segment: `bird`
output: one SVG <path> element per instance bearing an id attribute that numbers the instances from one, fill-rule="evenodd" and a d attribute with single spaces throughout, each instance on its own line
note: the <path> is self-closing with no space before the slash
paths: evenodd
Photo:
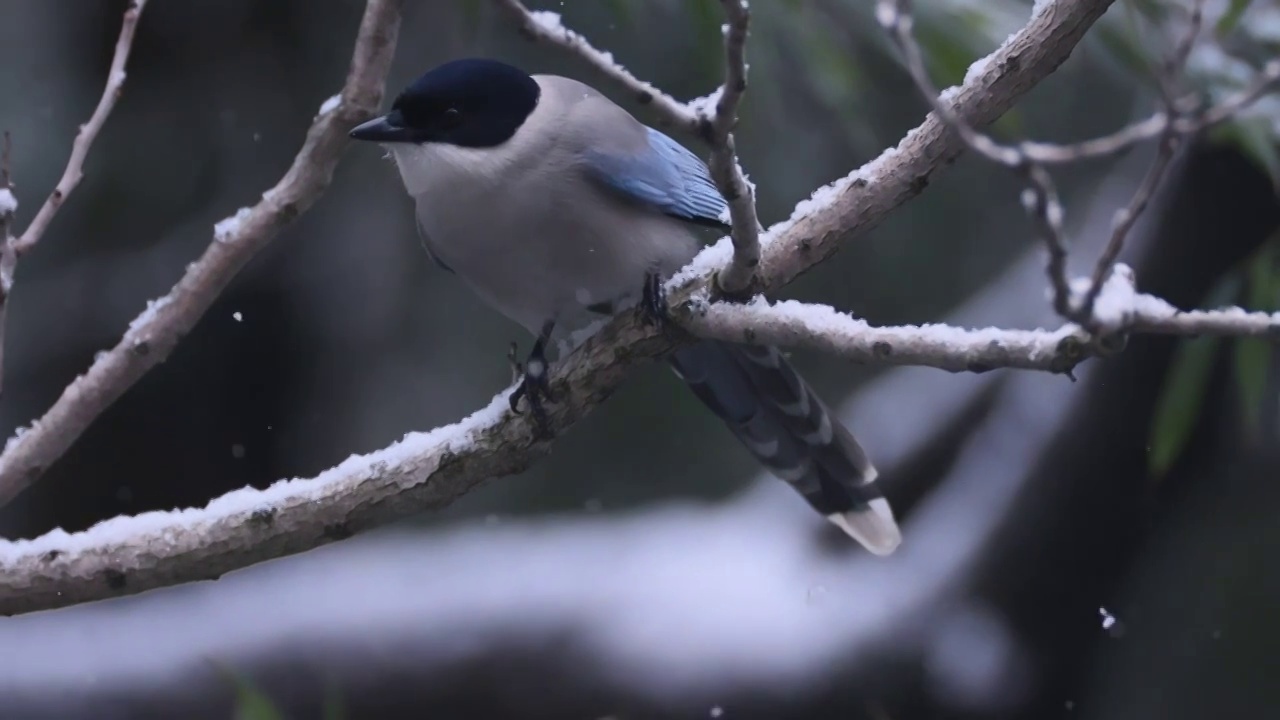
<path id="1" fill-rule="evenodd" d="M 405 189 L 414 202 L 420 238 L 433 262 L 455 275 L 489 305 L 536 337 L 524 366 L 513 363 L 524 378 L 510 397 L 513 411 L 522 395 L 536 415 L 543 401 L 553 400 L 547 382 L 546 348 L 556 331 L 640 302 L 661 315 L 660 282 L 690 262 L 706 242 L 708 229 L 728 232 L 728 207 L 701 158 L 661 131 L 647 125 L 593 87 L 568 77 L 527 72 L 492 58 L 460 58 L 433 67 L 408 85 L 394 100 L 389 111 L 351 129 L 350 138 L 380 144 L 394 161 Z M 874 554 L 889 555 L 901 543 L 901 533 L 868 455 L 778 348 L 703 339 L 675 350 L 667 360 L 675 373 L 769 472 L 792 486 L 816 510 Z"/>

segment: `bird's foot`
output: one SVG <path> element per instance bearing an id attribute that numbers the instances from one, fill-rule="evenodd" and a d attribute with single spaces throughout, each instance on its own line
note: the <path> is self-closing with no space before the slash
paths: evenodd
<path id="1" fill-rule="evenodd" d="M 518 343 L 515 341 L 511 341 L 508 351 L 507 356 L 512 375 L 512 385 L 521 380 L 524 372 L 523 366 L 518 357 Z"/>
<path id="2" fill-rule="evenodd" d="M 642 318 L 646 324 L 652 325 L 661 331 L 665 329 L 670 321 L 669 307 L 667 301 L 663 278 L 657 272 L 647 272 L 645 276 L 640 307 Z"/>
<path id="3" fill-rule="evenodd" d="M 521 414 L 519 407 L 520 399 L 524 399 L 529 408 L 534 421 L 536 438 L 549 440 L 552 436 L 550 421 L 544 404 L 555 400 L 549 384 L 548 374 L 548 365 L 541 342 L 536 344 L 522 367 L 516 359 L 514 342 L 508 356 L 512 363 L 513 372 L 519 380 L 519 384 L 509 397 L 511 411 L 517 415 Z"/>

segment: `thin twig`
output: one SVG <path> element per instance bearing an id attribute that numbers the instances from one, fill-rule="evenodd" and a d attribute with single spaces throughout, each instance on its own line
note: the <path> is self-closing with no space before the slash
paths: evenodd
<path id="1" fill-rule="evenodd" d="M 0 190 L 6 190 L 11 189 L 11 164 L 12 142 L 11 134 L 8 130 L 4 130 L 0 139 Z"/>
<path id="2" fill-rule="evenodd" d="M 4 340 L 7 317 L 8 300 L 13 281 L 17 258 L 14 248 L 14 238 L 11 230 L 18 205 L 16 197 L 12 191 L 11 180 L 11 134 L 6 130 L 0 140 L 0 389 L 3 385 Z"/>
<path id="3" fill-rule="evenodd" d="M 148 0 L 130 0 L 124 13 L 121 28 L 103 92 L 96 107 L 89 120 L 81 126 L 73 142 L 71 155 L 61 178 L 33 220 L 15 243 L 14 250 L 18 256 L 25 254 L 40 241 L 56 214 L 83 177 L 83 166 L 89 152 L 98 135 L 122 94 L 126 77 L 126 64 L 131 51 L 138 22 Z"/>
<path id="4" fill-rule="evenodd" d="M 692 133 L 697 131 L 701 119 L 687 105 L 676 100 L 650 83 L 639 79 L 614 61 L 611 55 L 592 46 L 585 37 L 563 25 L 558 14 L 550 11 L 531 11 L 518 0 L 495 0 L 496 4 L 514 20 L 521 33 L 531 40 L 547 42 L 571 51 L 633 96 L 638 103 L 652 108 L 659 116 L 660 124 L 678 126 Z"/>
<path id="5" fill-rule="evenodd" d="M 327 101 L 309 129 L 303 146 L 282 179 L 252 208 L 245 208 L 214 226 L 214 240 L 166 296 L 149 303 L 148 308 L 133 321 L 118 345 L 97 357 L 89 369 L 66 387 L 57 401 L 32 427 L 9 441 L 0 457 L 0 506 L 36 480 L 50 464 L 56 461 L 105 409 L 155 365 L 162 361 L 191 329 L 232 280 L 238 271 L 285 227 L 313 204 L 329 184 L 351 127 L 373 115 L 381 103 L 385 77 L 393 57 L 402 0 L 369 0 L 360 26 L 348 76 L 337 102 Z"/>
<path id="6" fill-rule="evenodd" d="M 1170 119 L 1160 137 L 1156 153 L 1151 165 L 1127 206 L 1116 211 L 1112 225 L 1112 234 L 1095 264 L 1090 287 L 1077 307 L 1073 308 L 1075 320 L 1092 323 L 1094 306 L 1114 265 L 1123 249 L 1126 238 L 1163 180 L 1181 139 L 1176 129 L 1177 120 L 1181 117 L 1179 99 L 1185 66 L 1201 29 L 1204 0 L 1194 0 L 1189 21 L 1188 29 L 1156 73 L 1157 84 L 1160 89 L 1166 117 Z"/>
<path id="7" fill-rule="evenodd" d="M 711 148 L 709 167 L 712 178 L 729 205 L 732 238 L 734 249 L 732 261 L 717 277 L 718 288 L 729 296 L 741 296 L 750 293 L 755 272 L 760 260 L 759 227 L 754 192 L 746 181 L 737 156 L 733 130 L 738 120 L 738 109 L 747 87 L 747 69 L 745 49 L 750 23 L 750 13 L 744 0 L 721 0 L 728 23 L 724 41 L 725 55 L 725 79 L 718 98 L 714 117 L 707 118 L 703 126 L 704 138 Z"/>
<path id="8" fill-rule="evenodd" d="M 0 387 L 3 382 L 4 343 L 8 301 L 15 276 L 18 259 L 40 241 L 58 211 L 82 178 L 84 162 L 101 129 L 121 96 L 126 78 L 126 64 L 131 51 L 138 22 L 148 0 L 130 0 L 126 8 L 102 95 L 89 120 L 80 127 L 73 142 L 71 154 L 60 180 L 21 236 L 12 236 L 12 212 L 17 207 L 10 188 L 10 162 L 11 140 L 9 133 L 5 130 L 0 191 L 9 195 L 10 203 L 0 198 L 0 204 L 10 208 L 8 213 L 0 212 L 0 288 Z"/>

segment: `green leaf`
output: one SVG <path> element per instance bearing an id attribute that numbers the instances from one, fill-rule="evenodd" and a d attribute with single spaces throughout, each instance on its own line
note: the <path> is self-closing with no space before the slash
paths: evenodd
<path id="1" fill-rule="evenodd" d="M 237 700 L 237 704 L 234 717 L 238 720 L 284 720 L 283 716 L 268 697 L 253 685 L 249 678 L 241 674 L 233 668 L 222 663 L 213 661 L 214 669 L 225 678 L 234 687 Z"/>
<path id="2" fill-rule="evenodd" d="M 1259 338 L 1240 338 L 1235 341 L 1234 353 L 1236 386 L 1238 390 L 1247 428 L 1254 433 L 1258 432 L 1261 419 L 1266 382 L 1271 361 L 1272 343 Z"/>
<path id="3" fill-rule="evenodd" d="M 237 686 L 237 707 L 235 716 L 237 720 L 283 720 L 283 717 L 268 697 L 260 691 L 248 684 Z"/>
<path id="4" fill-rule="evenodd" d="M 1196 423 L 1207 389 L 1214 357 L 1221 344 L 1221 337 L 1200 337 L 1182 341 L 1176 351 L 1158 400 L 1149 445 L 1148 465 L 1150 474 L 1156 478 L 1162 478 L 1178 459 Z"/>
<path id="5" fill-rule="evenodd" d="M 1250 5 L 1252 0 L 1230 0 L 1227 9 L 1219 19 L 1215 26 L 1215 33 L 1220 37 L 1227 35 L 1234 31 L 1242 17 Z"/>
<path id="6" fill-rule="evenodd" d="M 952 29 L 939 26 L 918 27 L 917 34 L 920 44 L 925 54 L 925 63 L 935 86 L 942 89 L 962 82 L 969 66 L 978 57 Z"/>
<path id="7" fill-rule="evenodd" d="M 326 684 L 323 708 L 323 720 L 344 720 L 346 716 L 345 713 L 341 691 L 337 684 L 331 682 Z"/>
<path id="8" fill-rule="evenodd" d="M 1259 429 L 1273 343 L 1262 338 L 1238 338 L 1235 344 L 1235 383 L 1238 390 L 1247 428 L 1256 433 Z M 1274 235 L 1247 262 L 1248 290 L 1244 305 L 1249 309 L 1263 311 L 1274 311 L 1280 298 L 1280 273 L 1277 264 L 1277 249 L 1280 245 L 1280 235 Z"/>
<path id="9" fill-rule="evenodd" d="M 1161 479 L 1170 470 L 1179 457 L 1198 419 L 1211 376 L 1213 361 L 1223 341 L 1217 337 L 1200 337 L 1181 341 L 1175 352 L 1158 397 L 1149 441 L 1148 470 L 1152 478 Z M 1233 271 L 1219 281 L 1211 291 L 1202 306 L 1216 307 L 1228 304 L 1236 297 L 1240 287 L 1240 276 Z"/>

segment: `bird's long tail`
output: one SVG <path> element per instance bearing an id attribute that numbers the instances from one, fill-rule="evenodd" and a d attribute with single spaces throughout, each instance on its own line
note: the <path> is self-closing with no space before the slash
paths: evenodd
<path id="1" fill-rule="evenodd" d="M 875 481 L 878 474 L 859 444 L 776 348 L 704 340 L 675 352 L 669 361 L 676 372 L 717 416 L 724 420 L 741 442 L 775 475 L 791 484 L 813 507 L 875 554 L 888 555 L 902 540 L 891 509 Z"/>

